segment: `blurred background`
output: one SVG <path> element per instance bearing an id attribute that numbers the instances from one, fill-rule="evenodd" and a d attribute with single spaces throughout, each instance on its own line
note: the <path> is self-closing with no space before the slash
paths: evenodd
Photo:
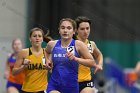
<path id="1" fill-rule="evenodd" d="M 58 24 L 60 19 L 68 17 L 74 19 L 78 16 L 85 16 L 89 17 L 92 21 L 90 40 L 94 40 L 100 50 L 103 54 L 104 58 L 104 70 L 102 73 L 104 78 L 105 84 L 109 84 L 107 88 L 113 89 L 107 91 L 105 85 L 101 86 L 97 83 L 98 88 L 105 91 L 103 93 L 140 93 L 138 88 L 133 86 L 128 83 L 133 81 L 132 77 L 127 75 L 132 72 L 140 58 L 140 14 L 139 10 L 140 8 L 139 3 L 140 5 L 140 0 L 0 0 L 0 58 L 1 62 L 0 73 L 0 82 L 1 80 L 0 89 L 0 93 L 5 93 L 5 88 L 6 80 L 4 80 L 3 76 L 5 68 L 5 63 L 8 53 L 12 52 L 11 47 L 11 43 L 13 39 L 18 37 L 24 42 L 24 47 L 28 47 L 30 46 L 28 38 L 28 33 L 30 29 L 37 26 L 42 28 L 47 34 L 48 28 L 50 31 L 50 36 L 55 39 L 59 39 L 58 28 Z M 117 81 L 117 86 L 114 86 L 115 88 L 110 87 L 111 84 L 116 84 Z M 116 88 L 118 90 L 115 92 L 109 92 L 111 91 L 115 91 Z M 47 43 L 44 43 L 44 47 L 45 45 Z"/>

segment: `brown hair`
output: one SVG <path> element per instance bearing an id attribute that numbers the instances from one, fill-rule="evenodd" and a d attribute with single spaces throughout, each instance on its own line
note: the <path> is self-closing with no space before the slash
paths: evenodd
<path id="1" fill-rule="evenodd" d="M 70 18 L 65 18 L 61 19 L 59 23 L 59 28 L 60 26 L 61 25 L 63 21 L 67 21 L 71 22 L 72 25 L 74 30 L 76 29 L 76 25 L 75 21 Z"/>
<path id="2" fill-rule="evenodd" d="M 75 20 L 77 27 L 78 30 L 80 23 L 84 22 L 88 22 L 91 26 L 91 20 L 88 18 L 84 16 L 78 16 Z"/>
<path id="3" fill-rule="evenodd" d="M 43 37 L 44 37 L 44 31 L 41 29 L 37 27 L 36 27 L 32 29 L 31 28 L 29 36 L 31 37 L 32 33 L 35 31 L 40 31 L 41 32 Z"/>

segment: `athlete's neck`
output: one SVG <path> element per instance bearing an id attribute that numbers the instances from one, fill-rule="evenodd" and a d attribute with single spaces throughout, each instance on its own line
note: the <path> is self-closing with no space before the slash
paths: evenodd
<path id="1" fill-rule="evenodd" d="M 40 52 L 42 48 L 40 47 L 32 47 L 32 51 L 36 52 Z"/>
<path id="2" fill-rule="evenodd" d="M 86 44 L 88 43 L 88 39 L 84 39 L 77 36 L 77 39 L 81 41 Z"/>
<path id="3" fill-rule="evenodd" d="M 32 53 L 36 56 L 40 56 L 41 55 L 43 51 L 41 47 L 37 48 L 33 47 L 31 49 Z"/>
<path id="4" fill-rule="evenodd" d="M 64 39 L 66 40 L 62 39 L 61 40 L 61 46 L 65 48 L 69 46 L 72 40 L 73 39 Z"/>

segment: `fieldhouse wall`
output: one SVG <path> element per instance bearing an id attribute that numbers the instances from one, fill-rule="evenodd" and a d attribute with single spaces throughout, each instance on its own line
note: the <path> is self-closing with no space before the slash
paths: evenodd
<path id="1" fill-rule="evenodd" d="M 5 64 L 7 56 L 9 52 L 12 52 L 11 48 L 11 44 L 12 40 L 16 38 L 20 38 L 23 42 L 24 43 L 26 37 L 25 36 L 27 24 L 26 25 L 27 18 L 26 16 L 27 12 L 26 14 L 27 9 L 26 11 L 27 0 L 0 0 L 0 63 L 1 61 L 0 67 L 1 65 L 0 70 L 0 82 L 1 80 L 0 87 L 0 93 L 6 93 L 6 80 L 3 78 L 5 69 Z"/>
<path id="2" fill-rule="evenodd" d="M 104 58 L 107 57 L 109 57 L 113 59 L 119 64 L 123 67 L 133 67 L 131 68 L 135 67 L 136 63 L 140 60 L 140 42 L 128 42 L 112 41 L 100 41 L 96 42 L 97 45 L 99 49 L 100 49 L 104 56 Z"/>

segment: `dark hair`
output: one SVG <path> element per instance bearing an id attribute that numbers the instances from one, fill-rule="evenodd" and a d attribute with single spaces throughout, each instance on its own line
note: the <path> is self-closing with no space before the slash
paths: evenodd
<path id="1" fill-rule="evenodd" d="M 44 31 L 41 29 L 37 27 L 36 27 L 32 29 L 31 28 L 29 36 L 31 37 L 32 33 L 36 31 L 40 31 L 41 32 L 43 37 L 44 37 Z"/>
<path id="2" fill-rule="evenodd" d="M 83 22 L 88 22 L 91 26 L 91 20 L 88 18 L 84 16 L 78 16 L 75 20 L 77 26 L 77 30 L 79 28 L 79 24 Z"/>
<path id="3" fill-rule="evenodd" d="M 72 25 L 74 30 L 75 30 L 77 26 L 76 27 L 76 23 L 73 19 L 69 18 L 65 18 L 61 19 L 59 23 L 59 28 L 60 26 L 61 25 L 63 21 L 67 21 L 71 22 Z"/>
<path id="4" fill-rule="evenodd" d="M 32 29 L 31 28 L 30 34 L 30 38 L 31 36 L 34 31 L 40 31 L 41 32 L 43 37 L 43 41 L 47 43 L 52 40 L 53 40 L 53 38 L 49 36 L 49 30 L 48 33 L 45 35 L 43 30 L 41 28 L 36 27 Z"/>

